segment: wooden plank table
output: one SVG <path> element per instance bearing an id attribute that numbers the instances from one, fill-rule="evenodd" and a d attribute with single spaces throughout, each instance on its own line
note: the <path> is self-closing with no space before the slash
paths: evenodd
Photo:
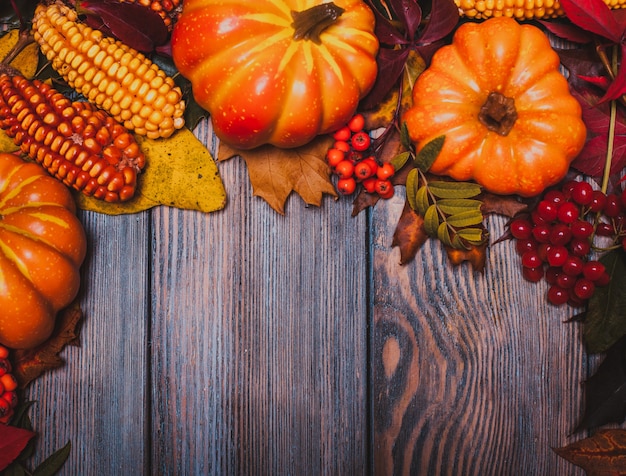
<path id="1" fill-rule="evenodd" d="M 501 243 L 490 248 L 485 273 L 476 273 L 468 266 L 450 267 L 438 242 L 428 242 L 413 263 L 400 267 L 398 249 L 391 246 L 392 235 L 404 203 L 404 190 L 398 187 L 396 197 L 353 219 L 350 200 L 326 198 L 321 207 L 308 207 L 295 195 L 288 200 L 285 217 L 275 212 L 261 199 L 253 196 L 244 161 L 235 159 L 219 164 L 229 201 L 224 211 L 206 214 L 162 207 L 138 214 L 114 217 L 81 212 L 90 242 L 79 303 L 85 315 L 80 346 L 66 348 L 62 354 L 67 364 L 34 382 L 27 395 L 37 402 L 30 412 L 35 428 L 42 434 L 37 454 L 40 459 L 71 440 L 73 448 L 62 475 L 338 474 L 489 475 L 575 475 L 583 472 L 555 454 L 550 447 L 561 447 L 586 435 L 570 435 L 581 413 L 583 393 L 581 383 L 591 372 L 576 325 L 563 323 L 574 311 L 545 305 L 543 286 L 525 283 L 511 243 Z M 487 224 L 493 238 L 504 232 L 504 218 L 492 217 Z M 195 132 L 215 152 L 210 126 L 204 123 Z"/>

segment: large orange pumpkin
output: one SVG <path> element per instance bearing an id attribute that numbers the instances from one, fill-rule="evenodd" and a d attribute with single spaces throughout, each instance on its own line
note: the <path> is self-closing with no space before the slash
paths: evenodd
<path id="1" fill-rule="evenodd" d="M 49 175 L 37 164 L 24 162 L 20 157 L 12 154 L 0 154 L 0 344 L 13 348 L 31 348 L 45 341 L 52 333 L 58 311 L 70 304 L 77 294 L 80 282 L 79 270 L 86 253 L 86 238 L 84 230 L 75 213 L 75 203 L 67 187 Z"/>
<path id="2" fill-rule="evenodd" d="M 586 137 L 586 129 L 581 117 L 581 106 L 570 93 L 566 79 L 559 71 L 559 58 L 542 31 L 531 25 L 523 25 L 506 16 L 477 23 L 465 23 L 458 28 L 451 44 L 441 48 L 434 56 L 428 69 L 420 75 L 413 89 L 413 105 L 404 116 L 411 139 L 419 149 L 436 137 L 445 135 L 444 147 L 429 171 L 463 181 L 473 179 L 492 193 L 534 196 L 563 178 L 571 162 L 583 147 Z"/>
<path id="3" fill-rule="evenodd" d="M 375 20 L 372 11 L 360 0 L 336 0 L 324 3 L 313 0 L 185 0 L 182 13 L 174 29 L 171 42 L 173 59 L 180 73 L 191 81 L 195 100 L 210 113 L 216 135 L 225 142 L 237 148 L 248 149 L 267 143 L 286 148 L 299 146 L 307 143 L 317 135 L 334 131 L 346 123 L 356 110 L 359 101 L 372 87 L 377 75 L 376 56 L 379 44 L 374 33 Z"/>

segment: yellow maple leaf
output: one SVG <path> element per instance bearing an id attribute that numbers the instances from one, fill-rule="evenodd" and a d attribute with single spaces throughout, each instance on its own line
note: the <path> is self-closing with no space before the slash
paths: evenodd
<path id="1" fill-rule="evenodd" d="M 80 208 L 105 214 L 114 215 L 136 213 L 160 205 L 205 212 L 210 212 L 223 209 L 226 203 L 226 195 L 216 163 L 210 153 L 189 129 L 182 129 L 168 139 L 147 139 L 139 136 L 135 137 L 146 158 L 146 167 L 138 177 L 138 186 L 135 196 L 127 202 L 119 203 L 108 203 L 77 193 L 76 198 Z"/>
<path id="2" fill-rule="evenodd" d="M 293 149 L 282 149 L 268 145 L 251 150 L 238 150 L 221 143 L 217 158 L 221 161 L 237 156 L 242 157 L 246 162 L 250 179 L 253 189 L 254 195 L 263 198 L 277 213 L 284 214 L 284 206 L 287 198 L 293 190 L 309 205 L 320 206 L 322 198 L 324 193 L 337 197 L 335 189 L 330 179 L 330 170 L 325 158 L 326 152 L 334 141 L 328 136 L 320 136 L 307 145 Z"/>

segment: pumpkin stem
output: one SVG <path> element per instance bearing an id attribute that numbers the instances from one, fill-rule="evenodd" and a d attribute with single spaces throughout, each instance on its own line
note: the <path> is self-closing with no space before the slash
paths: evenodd
<path id="1" fill-rule="evenodd" d="M 518 117 L 513 98 L 507 97 L 498 92 L 491 92 L 482 107 L 479 113 L 479 121 L 489 129 L 503 136 L 508 135 Z"/>
<path id="2" fill-rule="evenodd" d="M 317 44 L 321 43 L 320 35 L 323 31 L 334 23 L 342 14 L 345 10 L 331 2 L 321 4 L 299 12 L 295 11 L 290 12 L 294 21 L 291 25 L 294 29 L 293 40 L 310 40 Z"/>

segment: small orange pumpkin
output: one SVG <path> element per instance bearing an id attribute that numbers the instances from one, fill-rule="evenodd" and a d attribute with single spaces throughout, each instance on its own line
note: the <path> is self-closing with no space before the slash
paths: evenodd
<path id="1" fill-rule="evenodd" d="M 428 69 L 420 75 L 413 89 L 413 105 L 404 116 L 410 137 L 419 150 L 434 138 L 445 135 L 444 147 L 429 171 L 435 174 L 446 175 L 460 181 L 474 180 L 493 193 L 533 196 L 564 178 L 571 162 L 582 149 L 586 138 L 586 129 L 581 117 L 581 104 L 570 94 L 567 81 L 559 70 L 559 57 L 551 47 L 547 36 L 538 28 L 501 16 L 480 23 L 465 23 L 458 28 L 451 44 L 443 47 L 435 54 Z"/>
<path id="2" fill-rule="evenodd" d="M 67 187 L 46 173 L 43 168 L 34 163 L 27 163 L 14 154 L 0 154 L 0 343 L 11 348 L 32 348 L 45 341 L 52 333 L 58 311 L 70 304 L 77 294 L 80 282 L 79 270 L 86 253 L 86 236 L 83 226 L 75 215 L 75 202 Z"/>

